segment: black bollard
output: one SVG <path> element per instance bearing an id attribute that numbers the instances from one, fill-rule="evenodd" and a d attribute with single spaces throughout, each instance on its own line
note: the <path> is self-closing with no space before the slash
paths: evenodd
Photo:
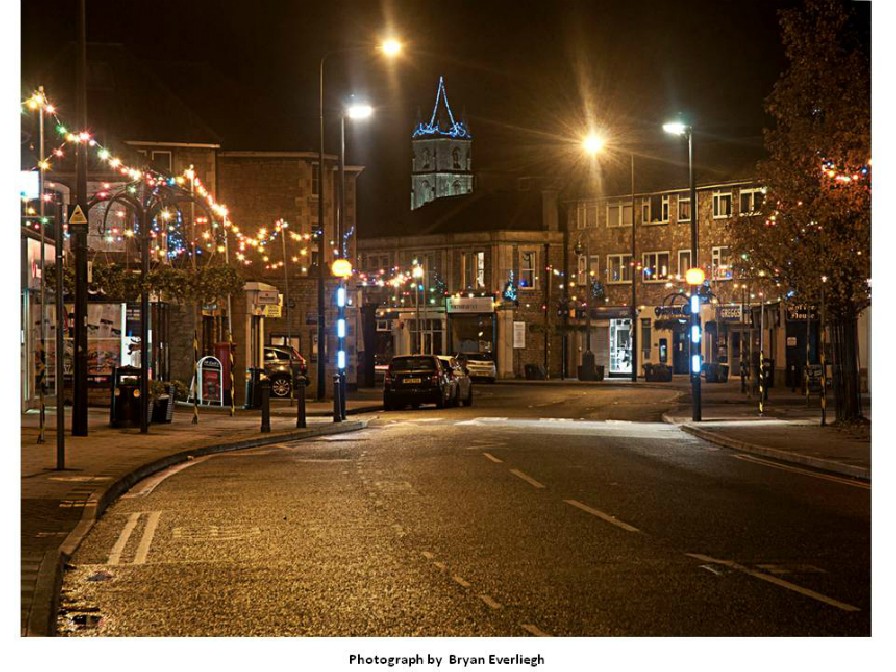
<path id="1" fill-rule="evenodd" d="M 260 383 L 261 411 L 261 427 L 260 431 L 263 433 L 268 433 L 271 431 L 270 418 L 270 381 L 265 377 Z"/>
<path id="2" fill-rule="evenodd" d="M 297 383 L 297 388 L 296 393 L 297 405 L 296 428 L 307 428 L 306 417 L 306 385 L 307 379 L 303 376 L 299 376 Z"/>
<path id="3" fill-rule="evenodd" d="M 346 378 L 344 372 L 339 375 L 340 381 L 340 407 L 341 419 L 346 420 Z"/>
<path id="4" fill-rule="evenodd" d="M 337 373 L 333 377 L 333 418 L 334 422 L 342 422 L 342 417 L 341 390 L 340 377 Z"/>

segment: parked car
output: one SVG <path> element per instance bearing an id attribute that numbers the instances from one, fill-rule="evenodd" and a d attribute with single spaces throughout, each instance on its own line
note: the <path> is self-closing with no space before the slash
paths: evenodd
<path id="1" fill-rule="evenodd" d="M 408 405 L 416 408 L 423 404 L 434 404 L 439 408 L 444 408 L 454 400 L 457 383 L 451 376 L 447 367 L 443 365 L 436 355 L 409 355 L 393 357 L 385 374 L 383 404 L 385 410 L 396 410 Z"/>
<path id="2" fill-rule="evenodd" d="M 264 373 L 270 381 L 271 394 L 276 397 L 284 398 L 289 397 L 299 378 L 307 376 L 307 363 L 304 357 L 293 347 L 280 345 L 266 345 L 264 349 Z"/>
<path id="3" fill-rule="evenodd" d="M 466 371 L 456 358 L 448 356 L 439 356 L 439 361 L 446 370 L 453 382 L 454 391 L 452 400 L 450 405 L 455 406 L 463 405 L 468 407 L 472 405 L 473 393 L 473 387 L 472 382 Z"/>
<path id="4" fill-rule="evenodd" d="M 494 383 L 496 379 L 496 368 L 494 360 L 490 353 L 460 353 L 455 357 L 467 371 L 470 378 L 475 380 L 479 379 L 484 380 L 490 383 Z"/>

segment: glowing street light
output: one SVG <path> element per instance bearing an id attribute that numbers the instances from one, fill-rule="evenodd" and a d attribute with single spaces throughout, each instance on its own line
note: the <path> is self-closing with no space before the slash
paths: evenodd
<path id="1" fill-rule="evenodd" d="M 698 212 L 693 167 L 693 150 L 692 127 L 680 121 L 664 123 L 663 130 L 667 133 L 679 136 L 687 136 L 688 146 L 689 186 L 691 214 L 691 262 L 692 268 L 688 270 L 686 277 L 697 279 L 696 271 L 700 271 L 698 257 Z M 692 283 L 689 278 L 688 282 L 692 289 L 692 300 L 690 317 L 691 335 L 689 352 L 691 361 L 690 371 L 692 394 L 692 419 L 699 422 L 702 418 L 701 397 L 701 362 L 700 343 L 695 339 L 695 335 L 699 335 L 700 322 L 698 289 L 701 283 Z M 698 302 L 696 306 L 693 302 L 696 295 Z"/>

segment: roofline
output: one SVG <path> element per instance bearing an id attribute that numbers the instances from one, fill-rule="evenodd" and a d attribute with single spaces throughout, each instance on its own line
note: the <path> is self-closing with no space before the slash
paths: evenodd
<path id="1" fill-rule="evenodd" d="M 754 185 L 760 182 L 756 179 L 741 179 L 722 182 L 712 183 L 701 185 L 695 185 L 695 191 L 715 189 L 740 185 Z M 597 201 L 624 198 L 630 198 L 634 195 L 630 192 L 625 192 L 595 196 L 588 196 L 566 199 L 562 203 L 576 203 L 584 201 Z M 689 191 L 689 187 L 685 186 L 651 191 L 635 192 L 634 197 L 675 193 L 685 193 Z"/>
<path id="2" fill-rule="evenodd" d="M 207 143 L 190 143 L 180 142 L 158 141 L 148 141 L 126 140 L 125 139 L 124 144 L 135 146 L 155 146 L 178 147 L 201 148 L 215 149 L 220 148 L 221 144 Z"/>

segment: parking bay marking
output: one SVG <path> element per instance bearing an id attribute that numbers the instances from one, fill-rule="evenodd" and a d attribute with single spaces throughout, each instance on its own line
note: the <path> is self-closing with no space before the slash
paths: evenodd
<path id="1" fill-rule="evenodd" d="M 733 561 L 717 559 L 705 555 L 688 553 L 687 556 L 705 562 L 726 566 L 744 573 L 748 575 L 798 593 L 845 611 L 854 612 L 860 611 L 860 608 L 841 602 L 817 592 L 773 576 L 756 571 Z"/>

